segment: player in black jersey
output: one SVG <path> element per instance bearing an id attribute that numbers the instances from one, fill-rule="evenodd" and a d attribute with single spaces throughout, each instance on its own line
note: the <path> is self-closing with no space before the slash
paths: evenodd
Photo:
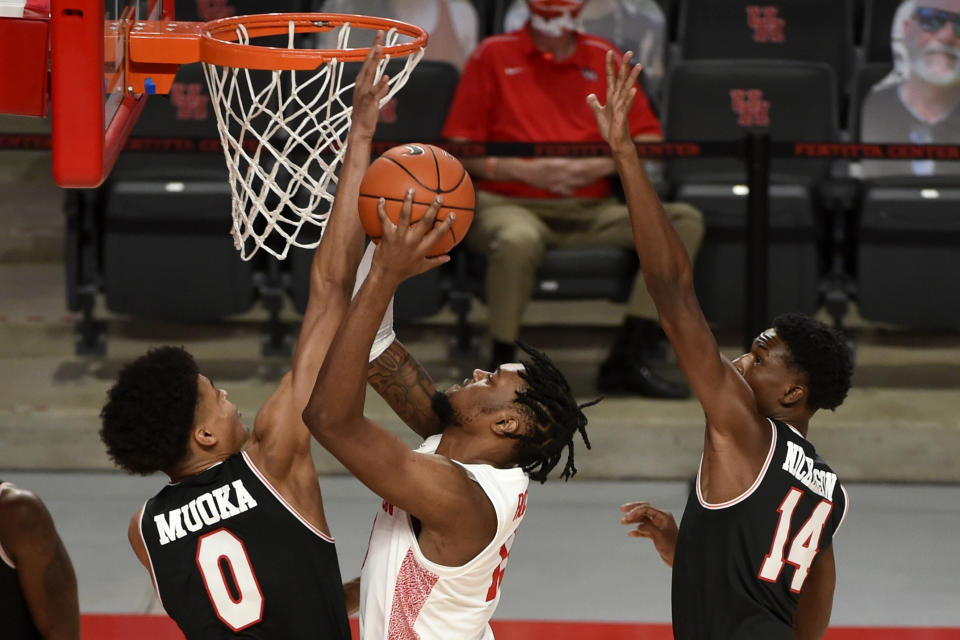
<path id="1" fill-rule="evenodd" d="M 2 637 L 11 640 L 80 640 L 80 619 L 76 579 L 70 559 L 55 528 L 53 520 L 42 501 L 35 494 L 0 481 L 0 628 Z"/>
<path id="2" fill-rule="evenodd" d="M 842 336 L 810 318 L 795 314 L 780 317 L 754 341 L 750 352 L 730 363 L 721 353 L 696 299 L 691 262 L 644 172 L 625 123 L 635 93 L 639 66 L 630 69 L 628 53 L 618 71 L 610 54 L 607 59 L 608 89 L 604 107 L 594 95 L 588 97 L 602 135 L 609 144 L 623 183 L 645 281 L 682 368 L 706 415 L 704 450 L 697 479 L 677 534 L 673 518 L 644 504 L 624 505 L 624 523 L 638 525 L 633 535 L 653 538 L 661 554 L 673 567 L 673 625 L 676 640 L 733 639 L 791 640 L 823 637 L 829 621 L 835 580 L 832 538 L 846 511 L 846 496 L 835 474 L 818 456 L 806 437 L 810 418 L 819 408 L 835 409 L 846 397 L 852 373 L 852 355 Z"/>
<path id="3" fill-rule="evenodd" d="M 350 639 L 347 611 L 357 609 L 358 582 L 343 586 L 311 453 L 311 435 L 300 418 L 318 371 L 348 305 L 365 240 L 356 208 L 361 180 L 368 165 L 381 100 L 388 92 L 387 79 L 376 79 L 377 62 L 382 56 L 381 35 L 357 76 L 352 121 L 337 193 L 323 239 L 313 258 L 309 300 L 291 368 L 257 414 L 250 435 L 234 403 L 203 374 L 187 351 L 172 347 L 156 348 L 122 369 L 103 409 L 101 436 L 112 459 L 130 473 L 147 474 L 162 470 L 172 481 L 132 517 L 128 533 L 130 544 L 153 578 L 161 603 L 189 640 L 242 637 L 269 640 Z"/>

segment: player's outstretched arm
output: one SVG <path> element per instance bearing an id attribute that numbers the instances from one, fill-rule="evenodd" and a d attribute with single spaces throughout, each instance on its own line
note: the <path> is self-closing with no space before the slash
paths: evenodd
<path id="1" fill-rule="evenodd" d="M 440 431 L 439 420 L 433 410 L 431 400 L 435 387 L 428 373 L 409 353 L 397 339 L 393 326 L 392 298 L 377 331 L 369 356 L 368 382 L 404 422 L 407 426 L 424 439 Z M 354 295 L 358 292 L 370 270 L 376 245 L 371 243 L 367 248 L 357 272 Z"/>
<path id="2" fill-rule="evenodd" d="M 421 520 L 425 528 L 440 531 L 481 531 L 480 536 L 493 533 L 487 529 L 492 517 L 495 528 L 495 513 L 479 485 L 468 478 L 462 468 L 442 456 L 416 454 L 397 437 L 363 415 L 368 353 L 384 311 L 401 281 L 448 261 L 448 256 L 425 258 L 426 254 L 442 235 L 449 232 L 454 215 L 434 225 L 440 204 L 439 199 L 431 204 L 422 220 L 410 227 L 412 196 L 410 189 L 396 225 L 387 218 L 382 201 L 379 207 L 383 236 L 374 258 L 370 273 L 351 304 L 318 375 L 314 389 L 303 415 L 304 421 L 317 440 L 360 480 L 377 494 Z"/>
<path id="3" fill-rule="evenodd" d="M 819 640 L 825 636 L 831 616 L 836 574 L 833 550 L 832 546 L 819 554 L 816 561 L 804 583 L 799 602 L 794 618 L 794 636 L 796 640 Z"/>
<path id="4" fill-rule="evenodd" d="M 408 426 L 421 437 L 425 439 L 442 431 L 439 419 L 432 408 L 431 399 L 436 391 L 435 385 L 427 372 L 399 341 L 394 341 L 388 349 L 370 363 L 368 373 L 368 382 L 403 421 Z"/>
<path id="5" fill-rule="evenodd" d="M 708 430 L 737 438 L 754 438 L 764 424 L 755 409 L 755 401 L 749 387 L 721 352 L 700 308 L 693 285 L 693 266 L 681 241 L 664 210 L 655 190 L 646 175 L 629 134 L 628 114 L 637 92 L 637 79 L 641 65 L 630 66 L 631 53 L 626 54 L 619 69 L 615 67 L 613 53 L 607 52 L 607 92 L 605 105 L 593 94 L 586 98 L 595 115 L 601 136 L 608 142 L 625 191 L 635 242 L 647 288 L 656 305 L 662 325 L 676 352 L 678 362 L 707 415 Z"/>
<path id="6" fill-rule="evenodd" d="M 622 505 L 620 509 L 624 514 L 621 520 L 621 524 L 635 527 L 627 533 L 632 537 L 647 538 L 652 541 L 661 558 L 669 567 L 673 566 L 674 554 L 678 533 L 678 527 L 672 514 L 654 507 L 646 502 L 633 502 Z"/>
<path id="7" fill-rule="evenodd" d="M 72 564 L 49 513 L 41 500 L 30 492 L 18 489 L 6 489 L 0 499 L 0 544 L 15 564 L 21 588 L 35 625 L 46 640 L 80 640 L 80 619 L 76 578 Z"/>
<path id="8" fill-rule="evenodd" d="M 388 91 L 387 76 L 376 79 L 377 63 L 383 55 L 379 43 L 371 49 L 357 78 L 353 101 L 353 116 L 337 192 L 323 236 L 312 262 L 308 303 L 293 358 L 291 370 L 261 409 L 255 421 L 249 453 L 274 481 L 281 482 L 291 472 L 300 468 L 291 461 L 304 460 L 305 475 L 314 475 L 310 456 L 310 433 L 303 425 L 300 416 L 310 394 L 318 371 L 348 305 L 356 271 L 363 252 L 364 233 L 356 210 L 360 183 L 368 166 L 372 141 L 379 113 L 379 103 Z"/>

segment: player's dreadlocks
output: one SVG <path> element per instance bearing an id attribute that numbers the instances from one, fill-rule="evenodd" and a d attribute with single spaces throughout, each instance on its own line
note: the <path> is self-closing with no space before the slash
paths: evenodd
<path id="1" fill-rule="evenodd" d="M 591 447 L 586 431 L 587 418 L 581 410 L 599 402 L 602 398 L 578 405 L 565 377 L 546 355 L 527 345 L 516 343 L 532 360 L 520 360 L 524 368 L 519 374 L 526 384 L 516 395 L 515 401 L 527 416 L 530 428 L 527 433 L 508 436 L 521 441 L 517 452 L 518 464 L 531 478 L 543 483 L 561 458 L 564 448 L 568 448 L 568 457 L 560 477 L 567 480 L 575 474 L 573 437 L 575 432 L 579 432 L 587 448 Z"/>

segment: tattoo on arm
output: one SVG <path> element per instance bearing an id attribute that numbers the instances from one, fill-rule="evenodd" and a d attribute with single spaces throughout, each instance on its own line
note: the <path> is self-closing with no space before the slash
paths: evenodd
<path id="1" fill-rule="evenodd" d="M 436 390 L 434 383 L 424 368 L 407 351 L 399 341 L 395 341 L 385 352 L 369 365 L 368 374 L 368 382 L 410 428 L 424 438 L 440 433 L 442 429 L 431 405 L 431 399 Z"/>

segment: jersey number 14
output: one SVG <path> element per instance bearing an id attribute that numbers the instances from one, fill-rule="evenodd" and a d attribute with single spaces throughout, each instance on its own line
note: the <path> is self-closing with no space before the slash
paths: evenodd
<path id="1" fill-rule="evenodd" d="M 820 540 L 827 520 L 833 508 L 833 504 L 822 499 L 810 516 L 790 542 L 789 551 L 784 559 L 784 553 L 790 532 L 792 516 L 804 492 L 792 486 L 779 508 L 779 518 L 770 551 L 765 558 L 758 575 L 759 579 L 776 583 L 786 562 L 795 567 L 790 587 L 792 592 L 799 593 L 819 550 Z"/>

